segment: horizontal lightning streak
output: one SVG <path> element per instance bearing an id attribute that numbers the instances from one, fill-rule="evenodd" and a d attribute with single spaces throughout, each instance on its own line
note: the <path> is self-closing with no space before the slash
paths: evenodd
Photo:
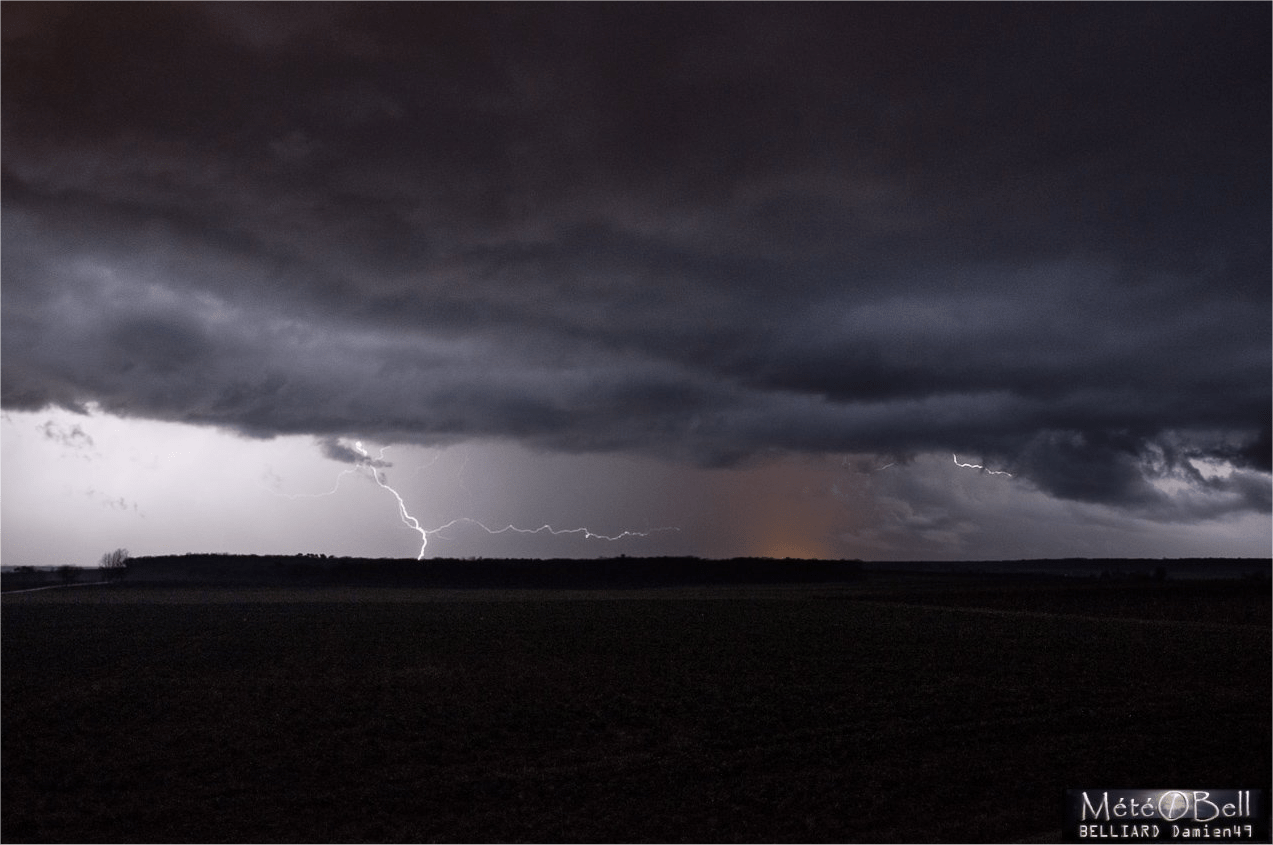
<path id="1" fill-rule="evenodd" d="M 640 531 L 624 531 L 616 535 L 607 535 L 594 532 L 586 528 L 556 529 L 547 524 L 534 529 L 523 528 L 510 525 L 497 529 L 490 528 L 478 520 L 466 517 L 462 517 L 451 521 L 437 528 L 428 530 L 427 534 L 435 534 L 460 523 L 466 523 L 474 525 L 493 535 L 511 532 L 523 534 L 537 534 L 546 532 L 554 536 L 570 534 L 582 534 L 585 539 L 596 539 L 615 541 L 630 537 L 647 537 L 656 532 L 680 530 L 674 527 L 663 527 Z"/>
<path id="2" fill-rule="evenodd" d="M 957 456 L 952 453 L 952 458 L 957 466 L 965 468 L 972 468 L 981 470 L 986 473 L 992 475 L 1004 475 L 1012 478 L 1011 473 L 1004 471 L 998 471 L 990 470 L 981 465 L 977 465 L 968 463 L 962 463 L 958 461 Z"/>
<path id="3" fill-rule="evenodd" d="M 257 481 L 259 486 L 276 496 L 292 500 L 304 498 L 320 498 L 335 495 L 338 491 L 343 480 L 347 476 L 357 472 L 357 467 L 343 470 L 337 477 L 337 479 L 332 489 L 324 492 L 316 493 L 285 493 Z"/>

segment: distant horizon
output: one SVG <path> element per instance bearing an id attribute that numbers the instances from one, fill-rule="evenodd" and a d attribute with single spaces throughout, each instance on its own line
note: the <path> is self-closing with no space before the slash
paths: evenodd
<path id="1" fill-rule="evenodd" d="M 738 560 L 799 561 L 837 563 L 857 563 L 866 566 L 968 566 L 982 564 L 1098 563 L 1106 562 L 1151 563 L 1196 563 L 1202 565 L 1210 563 L 1268 563 L 1273 567 L 1273 557 L 1250 556 L 1178 557 L 1056 557 L 942 560 L 909 559 L 877 560 L 854 558 L 813 558 L 750 556 L 710 557 L 694 555 L 636 555 L 624 554 L 589 557 L 521 557 L 513 556 L 491 557 L 454 557 L 440 556 L 422 559 L 406 557 L 384 557 L 349 555 L 326 555 L 319 553 L 184 552 L 175 552 L 129 556 L 128 560 L 141 560 L 194 557 L 276 558 L 308 560 L 355 560 L 397 562 L 426 565 L 432 562 L 461 563 L 481 563 L 487 561 L 506 561 L 529 562 L 541 561 L 586 563 L 590 561 L 697 560 L 708 562 L 726 562 Z M 33 568 L 55 570 L 67 565 L 80 569 L 98 569 L 100 564 L 36 564 Z M 23 565 L 0 564 L 0 570 L 10 571 L 28 566 Z"/>

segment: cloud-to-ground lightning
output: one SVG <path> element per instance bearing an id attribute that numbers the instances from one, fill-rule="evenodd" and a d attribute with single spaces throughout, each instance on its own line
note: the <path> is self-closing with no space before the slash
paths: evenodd
<path id="1" fill-rule="evenodd" d="M 372 477 L 379 486 L 389 491 L 397 501 L 400 517 L 403 523 L 420 534 L 422 542 L 417 560 L 423 559 L 428 542 L 428 533 L 408 511 L 401 495 L 383 479 L 382 475 L 362 445 L 361 441 L 355 441 L 355 448 L 366 460 L 366 465 L 371 471 Z M 385 451 L 382 447 L 378 461 L 382 458 Z"/>
<path id="2" fill-rule="evenodd" d="M 981 465 L 959 462 L 957 456 L 952 453 L 952 457 L 956 465 L 960 467 L 977 469 L 991 475 L 1004 475 L 1012 478 L 1011 473 L 1004 471 L 997 471 L 988 469 Z"/>
<path id="3" fill-rule="evenodd" d="M 344 477 L 366 468 L 377 485 L 394 495 L 400 519 L 408 527 L 419 534 L 422 543 L 416 560 L 424 559 L 430 537 L 462 523 L 471 524 L 493 535 L 506 533 L 533 534 L 547 533 L 556 536 L 575 534 L 587 539 L 614 541 L 630 538 L 647 537 L 655 533 L 680 530 L 674 527 L 663 527 L 638 531 L 626 530 L 614 535 L 601 534 L 585 527 L 558 529 L 549 524 L 532 529 L 509 525 L 496 529 L 492 529 L 480 521 L 469 517 L 462 517 L 451 520 L 436 528 L 425 529 L 407 509 L 405 501 L 401 494 L 389 484 L 377 465 L 383 464 L 383 456 L 388 447 L 382 447 L 377 457 L 373 459 L 366 450 L 361 441 L 355 441 L 354 449 L 361 457 L 356 460 L 354 467 L 343 470 L 330 491 L 314 494 L 276 494 L 291 498 L 328 496 L 336 493 Z M 465 453 L 465 465 L 469 458 Z M 420 469 L 432 465 L 432 461 Z"/>

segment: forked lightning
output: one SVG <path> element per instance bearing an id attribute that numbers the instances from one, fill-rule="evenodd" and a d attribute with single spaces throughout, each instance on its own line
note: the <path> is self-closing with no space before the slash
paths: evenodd
<path id="1" fill-rule="evenodd" d="M 376 462 L 382 460 L 387 447 L 381 449 L 376 459 L 372 459 L 360 441 L 355 441 L 354 448 L 363 457 L 351 468 L 342 471 L 331 491 L 318 494 L 281 494 L 293 499 L 303 495 L 312 497 L 332 495 L 338 490 L 341 479 L 345 476 L 366 467 L 377 485 L 391 493 L 396 500 L 400 520 L 420 536 L 421 544 L 417 559 L 423 560 L 430 536 L 462 523 L 474 525 L 492 535 L 507 533 L 532 534 L 548 533 L 554 536 L 577 534 L 586 539 L 617 541 L 626 538 L 647 537 L 654 533 L 680 530 L 674 527 L 663 527 L 640 531 L 624 531 L 615 535 L 600 534 L 587 528 L 557 529 L 547 524 L 534 529 L 522 528 L 510 524 L 500 529 L 492 529 L 478 520 L 467 517 L 454 519 L 436 528 L 426 529 L 407 510 L 403 497 L 395 488 L 388 484 L 383 473 L 376 467 Z"/>

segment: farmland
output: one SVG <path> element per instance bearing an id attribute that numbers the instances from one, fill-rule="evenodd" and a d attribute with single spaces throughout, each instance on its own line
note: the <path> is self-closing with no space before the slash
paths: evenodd
<path id="1" fill-rule="evenodd" d="M 601 590 L 461 590 L 355 587 L 218 587 L 121 585 L 9 595 L 3 598 L 3 841 L 997 841 L 1057 839 L 1062 789 L 1119 784 L 1266 788 L 1270 764 L 1270 636 L 1268 583 L 1057 585 L 902 578 L 847 585 Z"/>

